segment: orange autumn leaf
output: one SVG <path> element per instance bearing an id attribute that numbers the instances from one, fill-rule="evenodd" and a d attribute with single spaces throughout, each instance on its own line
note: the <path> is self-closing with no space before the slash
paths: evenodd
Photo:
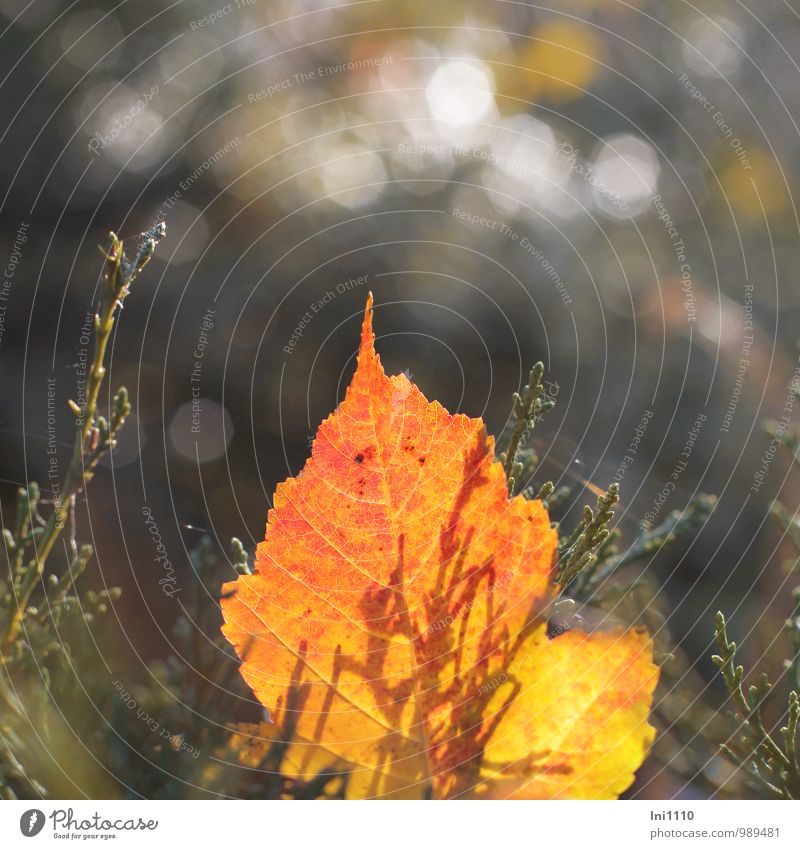
<path id="1" fill-rule="evenodd" d="M 647 720 L 657 676 L 648 635 L 619 629 L 590 633 L 573 630 L 551 640 L 546 635 L 546 609 L 556 595 L 552 577 L 558 539 L 542 502 L 508 495 L 506 475 L 481 420 L 450 414 L 402 375 L 387 377 L 374 350 L 371 294 L 364 319 L 357 369 L 342 404 L 321 424 L 303 472 L 277 486 L 264 541 L 258 546 L 255 572 L 223 586 L 224 633 L 242 659 L 242 676 L 292 742 L 281 769 L 305 780 L 324 770 L 347 772 L 348 797 L 503 796 L 562 798 L 614 798 L 630 784 L 655 734 Z"/>

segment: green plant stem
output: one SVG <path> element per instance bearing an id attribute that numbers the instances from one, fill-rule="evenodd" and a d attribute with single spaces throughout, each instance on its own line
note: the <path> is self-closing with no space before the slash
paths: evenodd
<path id="1" fill-rule="evenodd" d="M 735 664 L 736 644 L 728 640 L 726 620 L 722 612 L 718 612 L 716 619 L 716 639 L 721 653 L 712 657 L 713 662 L 721 671 L 730 695 L 742 720 L 742 728 L 753 755 L 777 781 L 777 787 L 763 777 L 760 771 L 756 772 L 771 789 L 786 798 L 796 798 L 800 787 L 800 774 L 797 767 L 797 759 L 794 747 L 797 724 L 797 697 L 795 693 L 790 694 L 789 715 L 786 729 L 782 729 L 787 751 L 782 750 L 765 727 L 761 710 L 771 688 L 766 676 L 762 674 L 757 684 L 749 687 L 749 692 L 745 693 L 743 686 L 744 671 L 742 666 Z M 727 748 L 726 754 L 731 755 L 731 749 Z"/>
<path id="2" fill-rule="evenodd" d="M 40 538 L 34 541 L 34 555 L 22 575 L 19 587 L 16 592 L 16 606 L 10 613 L 8 623 L 0 647 L 0 651 L 6 652 L 17 635 L 33 590 L 42 577 L 47 560 L 64 527 L 64 505 L 71 504 L 90 479 L 98 462 L 110 447 L 130 408 L 127 401 L 127 393 L 122 389 L 114 398 L 114 415 L 110 426 L 102 419 L 96 419 L 99 393 L 106 373 L 105 362 L 107 344 L 114 327 L 117 310 L 128 293 L 130 285 L 151 257 L 156 243 L 165 234 L 162 224 L 147 233 L 133 260 L 128 262 L 123 250 L 123 243 L 114 233 L 110 233 L 110 248 L 106 254 L 105 283 L 99 311 L 95 315 L 95 339 L 92 363 L 88 377 L 85 409 L 81 410 L 72 402 L 70 406 L 76 414 L 84 418 L 76 434 L 72 456 L 63 484 Z"/>
<path id="3" fill-rule="evenodd" d="M 506 449 L 499 458 L 504 468 L 508 482 L 509 495 L 513 495 L 517 479 L 524 469 L 519 460 L 519 455 L 526 432 L 534 428 L 539 419 L 554 407 L 554 400 L 544 398 L 544 388 L 542 381 L 544 370 L 544 364 L 538 361 L 530 371 L 528 382 L 519 393 L 514 393 L 513 399 L 514 403 L 513 412 L 514 424 L 511 431 Z"/>

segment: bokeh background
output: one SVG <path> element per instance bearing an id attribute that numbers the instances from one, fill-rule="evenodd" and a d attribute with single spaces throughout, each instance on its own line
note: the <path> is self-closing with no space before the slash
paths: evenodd
<path id="1" fill-rule="evenodd" d="M 187 552 L 204 530 L 222 543 L 236 534 L 251 550 L 261 536 L 274 485 L 301 468 L 317 425 L 334 408 L 349 380 L 367 291 L 375 293 L 378 348 L 389 373 L 407 370 L 428 397 L 484 420 L 498 438 L 507 424 L 511 398 L 535 360 L 544 360 L 557 407 L 535 432 L 547 473 L 574 488 L 567 514 L 616 479 L 623 486 L 618 526 L 630 542 L 648 515 L 655 524 L 703 491 L 718 496 L 717 509 L 696 535 L 649 559 L 643 568 L 659 588 L 670 639 L 679 648 L 692 693 L 715 704 L 724 697 L 709 659 L 715 609 L 729 610 L 748 659 L 758 662 L 790 610 L 782 538 L 767 513 L 778 493 L 793 512 L 800 496 L 778 454 L 756 486 L 769 443 L 761 421 L 796 415 L 787 397 L 797 364 L 800 9 L 794 1 L 690 2 L 679 0 L 356 2 L 289 0 L 86 2 L 0 0 L 2 263 L 0 366 L 3 513 L 8 517 L 19 482 L 47 478 L 53 437 L 66 466 L 73 438 L 67 400 L 76 397 L 87 346 L 86 320 L 95 303 L 107 231 L 130 240 L 162 219 L 168 235 L 127 301 L 114 337 L 109 383 L 129 387 L 133 417 L 81 507 L 82 530 L 99 551 L 86 580 L 124 588 L 112 614 L 114 639 L 134 667 L 168 655 L 176 601 L 163 593 L 142 506 L 152 511 L 182 587 L 192 582 Z M 658 798 L 715 795 L 714 786 L 674 768 L 688 739 L 645 767 L 632 794 Z M 48 378 L 56 380 L 56 412 L 47 408 Z"/>

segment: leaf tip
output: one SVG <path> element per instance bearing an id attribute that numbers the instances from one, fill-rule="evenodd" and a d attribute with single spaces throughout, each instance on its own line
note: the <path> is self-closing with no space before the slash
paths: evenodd
<path id="1" fill-rule="evenodd" d="M 360 362 L 363 358 L 370 359 L 375 355 L 374 345 L 375 339 L 373 328 L 373 303 L 374 305 L 373 293 L 369 291 L 367 298 L 362 326 L 359 356 Z"/>
<path id="2" fill-rule="evenodd" d="M 373 315 L 373 307 L 374 301 L 372 292 L 369 291 L 367 298 L 364 317 L 362 325 L 361 344 L 361 350 L 372 350 L 374 346 Z"/>

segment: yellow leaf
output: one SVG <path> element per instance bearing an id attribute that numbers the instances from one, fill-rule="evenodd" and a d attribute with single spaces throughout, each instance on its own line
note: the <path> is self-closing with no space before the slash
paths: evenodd
<path id="1" fill-rule="evenodd" d="M 529 762 L 540 741 L 530 729 L 509 736 L 508 727 L 522 727 L 514 698 L 541 679 L 541 668 L 530 660 L 538 653 L 552 658 L 560 683 L 584 687 L 593 680 L 599 699 L 613 682 L 603 668 L 584 669 L 576 658 L 560 651 L 568 642 L 541 643 L 543 617 L 555 594 L 552 580 L 557 537 L 542 503 L 518 496 L 508 499 L 506 474 L 494 455 L 494 443 L 480 420 L 452 414 L 427 399 L 404 375 L 386 377 L 375 349 L 369 296 L 356 372 L 342 404 L 320 427 L 304 470 L 277 487 L 264 541 L 258 546 L 255 573 L 223 586 L 224 632 L 242 659 L 242 674 L 293 746 L 281 769 L 306 780 L 323 763 L 345 765 L 349 797 L 454 797 L 486 785 L 485 754 L 500 745 L 501 761 L 491 766 L 492 781 L 521 777 L 519 762 Z M 635 675 L 628 680 L 637 715 L 647 712 L 656 676 L 648 646 L 633 660 L 629 649 L 639 635 L 618 637 Z M 600 764 L 613 789 L 625 787 L 646 753 L 647 733 L 615 764 Z M 518 681 L 512 698 L 497 706 L 497 691 L 503 675 Z M 622 745 L 622 721 L 599 735 L 609 746 Z M 588 657 L 609 639 L 604 634 L 584 637 Z M 596 746 L 585 751 L 590 761 L 599 750 Z M 517 741 L 509 752 L 501 740 Z M 605 695 L 619 700 L 616 689 Z"/>

